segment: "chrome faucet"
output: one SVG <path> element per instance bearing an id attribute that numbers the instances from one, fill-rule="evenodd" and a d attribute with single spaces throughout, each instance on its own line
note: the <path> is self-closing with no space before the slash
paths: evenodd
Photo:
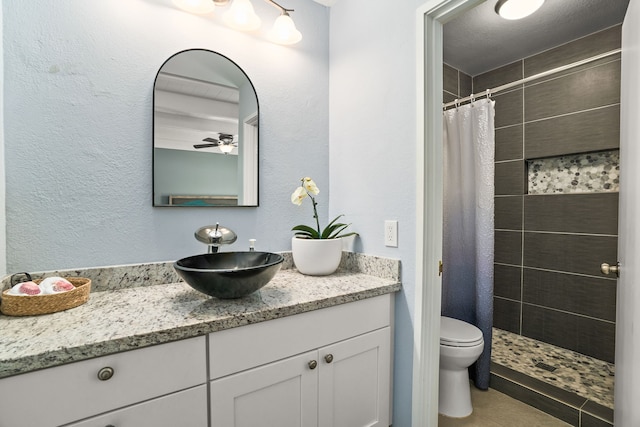
<path id="1" fill-rule="evenodd" d="M 221 245 L 230 244 L 234 243 L 237 239 L 236 233 L 229 229 L 221 226 L 217 222 L 215 226 L 211 225 L 202 227 L 194 233 L 197 240 L 208 245 L 208 253 L 217 253 Z"/>

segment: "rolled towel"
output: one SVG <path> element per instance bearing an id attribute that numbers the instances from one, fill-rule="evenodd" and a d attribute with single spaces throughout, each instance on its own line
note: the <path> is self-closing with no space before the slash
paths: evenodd
<path id="1" fill-rule="evenodd" d="M 40 287 L 43 295 L 54 294 L 69 291 L 76 288 L 67 280 L 61 277 L 47 277 L 40 283 Z"/>
<path id="2" fill-rule="evenodd" d="M 8 294 L 13 295 L 25 296 L 36 295 L 40 295 L 42 292 L 40 287 L 36 283 L 32 281 L 24 282 L 14 285 L 8 292 Z"/>

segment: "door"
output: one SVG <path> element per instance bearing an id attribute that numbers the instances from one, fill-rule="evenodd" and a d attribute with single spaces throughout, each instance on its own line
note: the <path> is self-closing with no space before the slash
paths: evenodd
<path id="1" fill-rule="evenodd" d="M 317 427 L 317 401 L 318 397 L 317 350 L 296 356 L 212 381 L 210 385 L 211 427 L 258 427 L 267 426 L 290 427 Z"/>
<path id="2" fill-rule="evenodd" d="M 619 260 L 621 267 L 620 276 L 618 280 L 616 346 L 615 364 L 616 368 L 615 387 L 615 425 L 624 426 L 640 426 L 640 407 L 637 403 L 640 395 L 640 309 L 640 285 L 638 281 L 638 266 L 640 266 L 640 228 L 636 225 L 640 214 L 640 200 L 638 196 L 640 189 L 640 174 L 637 165 L 640 160 L 640 124 L 638 120 L 640 113 L 640 34 L 640 5 L 638 0 L 631 0 L 625 18 L 622 29 L 621 121 L 620 162 L 619 238 L 618 245 Z"/>
<path id="3" fill-rule="evenodd" d="M 343 341 L 319 350 L 319 427 L 389 427 L 390 377 L 390 327 L 382 329 Z"/>

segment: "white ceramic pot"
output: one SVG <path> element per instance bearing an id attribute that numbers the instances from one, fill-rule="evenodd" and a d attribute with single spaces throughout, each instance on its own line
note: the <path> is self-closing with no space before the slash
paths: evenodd
<path id="1" fill-rule="evenodd" d="M 340 263 L 342 252 L 342 241 L 340 238 L 336 239 L 307 239 L 292 237 L 292 254 L 294 263 L 298 271 L 303 274 L 310 275 L 316 275 L 318 276 L 331 274 L 336 271 Z"/>

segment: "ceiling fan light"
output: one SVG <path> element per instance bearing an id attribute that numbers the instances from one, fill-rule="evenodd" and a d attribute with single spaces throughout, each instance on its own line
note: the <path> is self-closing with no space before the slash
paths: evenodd
<path id="1" fill-rule="evenodd" d="M 215 8 L 215 3 L 210 0 L 173 0 L 174 5 L 183 10 L 191 13 L 198 14 L 207 14 L 213 12 Z"/>
<path id="2" fill-rule="evenodd" d="M 226 154 L 224 155 L 231 153 L 233 150 L 234 146 L 231 144 L 220 144 L 218 147 L 222 153 Z"/>
<path id="3" fill-rule="evenodd" d="M 544 2 L 544 0 L 499 0 L 495 8 L 496 12 L 503 18 L 509 20 L 514 20 L 521 19 L 532 14 L 540 8 Z"/>
<path id="4" fill-rule="evenodd" d="M 261 24 L 261 20 L 255 12 L 250 0 L 233 0 L 230 9 L 224 13 L 223 18 L 225 24 L 234 29 L 244 31 L 252 31 L 258 29 Z"/>
<path id="5" fill-rule="evenodd" d="M 272 28 L 268 33 L 268 37 L 272 42 L 280 44 L 287 45 L 298 43 L 302 38 L 302 34 L 297 29 L 292 19 L 288 13 L 285 12 L 276 19 Z"/>

